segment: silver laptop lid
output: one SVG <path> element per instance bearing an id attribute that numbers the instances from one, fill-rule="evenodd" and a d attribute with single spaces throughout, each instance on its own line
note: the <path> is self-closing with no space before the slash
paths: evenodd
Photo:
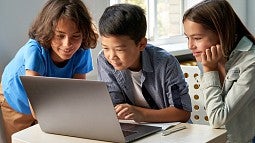
<path id="1" fill-rule="evenodd" d="M 54 78 L 50 77 L 28 76 L 20 76 L 21 80 L 26 91 L 32 107 L 35 112 L 38 122 L 41 128 L 45 132 L 73 136 L 92 139 L 116 142 L 125 142 L 125 139 L 121 130 L 111 99 L 104 82 L 96 81 L 92 81 L 73 79 Z"/>

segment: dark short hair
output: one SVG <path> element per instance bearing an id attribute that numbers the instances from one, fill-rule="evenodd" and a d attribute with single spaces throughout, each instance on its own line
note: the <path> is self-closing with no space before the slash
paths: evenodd
<path id="1" fill-rule="evenodd" d="M 247 36 L 254 44 L 255 40 L 251 33 L 250 33 L 242 22 L 237 15 L 229 3 L 225 0 L 204 0 L 186 11 L 183 17 L 183 22 L 187 19 L 194 22 L 201 24 L 203 27 L 216 33 L 219 37 L 221 46 L 222 46 L 223 55 L 227 58 L 228 58 L 233 50 L 236 46 L 239 41 L 243 36 Z"/>
<path id="2" fill-rule="evenodd" d="M 88 48 L 95 48 L 97 43 L 98 34 L 96 33 L 96 29 L 93 23 L 92 24 L 92 19 L 86 7 L 82 1 L 80 0 L 49 0 L 44 6 L 32 25 L 29 30 L 29 38 L 31 38 L 36 40 L 45 48 L 51 48 L 50 44 L 53 37 L 56 26 L 60 18 L 67 18 L 75 22 L 83 37 L 83 42 L 82 40 L 81 48 L 87 49 Z"/>
<path id="3" fill-rule="evenodd" d="M 133 40 L 134 40 L 136 44 L 143 38 L 145 37 L 147 28 L 146 19 L 144 11 L 142 8 L 136 5 L 128 4 L 116 4 L 105 9 L 105 10 L 99 21 L 99 32 L 101 36 L 112 36 L 110 35 L 119 36 L 128 36 Z"/>

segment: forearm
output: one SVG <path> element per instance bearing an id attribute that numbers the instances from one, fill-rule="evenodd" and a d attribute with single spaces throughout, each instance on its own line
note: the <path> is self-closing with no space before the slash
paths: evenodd
<path id="1" fill-rule="evenodd" d="M 142 117 L 142 121 L 147 122 L 176 122 L 178 121 L 183 122 L 187 122 L 189 120 L 190 116 L 190 112 L 186 111 L 182 109 L 179 109 L 174 107 L 170 107 L 158 110 L 150 109 L 145 108 L 137 107 L 141 112 L 139 113 L 143 114 Z"/>
<path id="2" fill-rule="evenodd" d="M 225 124 L 227 114 L 225 113 L 227 108 L 225 108 L 224 103 L 222 97 L 222 89 L 221 84 L 219 79 L 220 79 L 219 75 L 217 71 L 213 71 L 205 73 L 204 74 L 201 85 L 203 93 L 206 111 L 207 114 L 209 118 L 209 121 L 210 125 L 216 128 L 217 128 Z"/>
<path id="3" fill-rule="evenodd" d="M 86 74 L 74 74 L 73 78 L 78 79 L 86 79 Z"/>

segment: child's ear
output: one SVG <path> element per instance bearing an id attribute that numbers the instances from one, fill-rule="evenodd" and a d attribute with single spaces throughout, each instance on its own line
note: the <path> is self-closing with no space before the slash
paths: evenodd
<path id="1" fill-rule="evenodd" d="M 139 47 L 141 51 L 143 51 L 147 44 L 147 38 L 142 38 L 140 42 L 139 43 Z"/>

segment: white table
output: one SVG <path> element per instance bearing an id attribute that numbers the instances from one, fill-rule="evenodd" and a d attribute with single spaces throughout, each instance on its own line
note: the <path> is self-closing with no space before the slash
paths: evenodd
<path id="1" fill-rule="evenodd" d="M 212 143 L 221 143 L 226 142 L 226 130 L 224 129 L 213 129 L 209 126 L 205 125 L 191 124 L 186 123 L 182 123 L 176 126 L 178 126 L 184 125 L 188 128 L 171 134 L 166 136 L 162 136 L 160 131 L 157 133 L 146 137 L 136 141 L 138 143 L 167 143 L 171 142 L 178 143 L 188 143 L 192 142 L 197 143 L 203 143 L 207 142 Z M 21 131 L 14 134 L 13 133 L 12 139 L 12 143 L 103 143 L 103 141 L 92 140 L 80 138 L 65 136 L 45 133 L 41 130 L 39 125 L 38 124 Z"/>

